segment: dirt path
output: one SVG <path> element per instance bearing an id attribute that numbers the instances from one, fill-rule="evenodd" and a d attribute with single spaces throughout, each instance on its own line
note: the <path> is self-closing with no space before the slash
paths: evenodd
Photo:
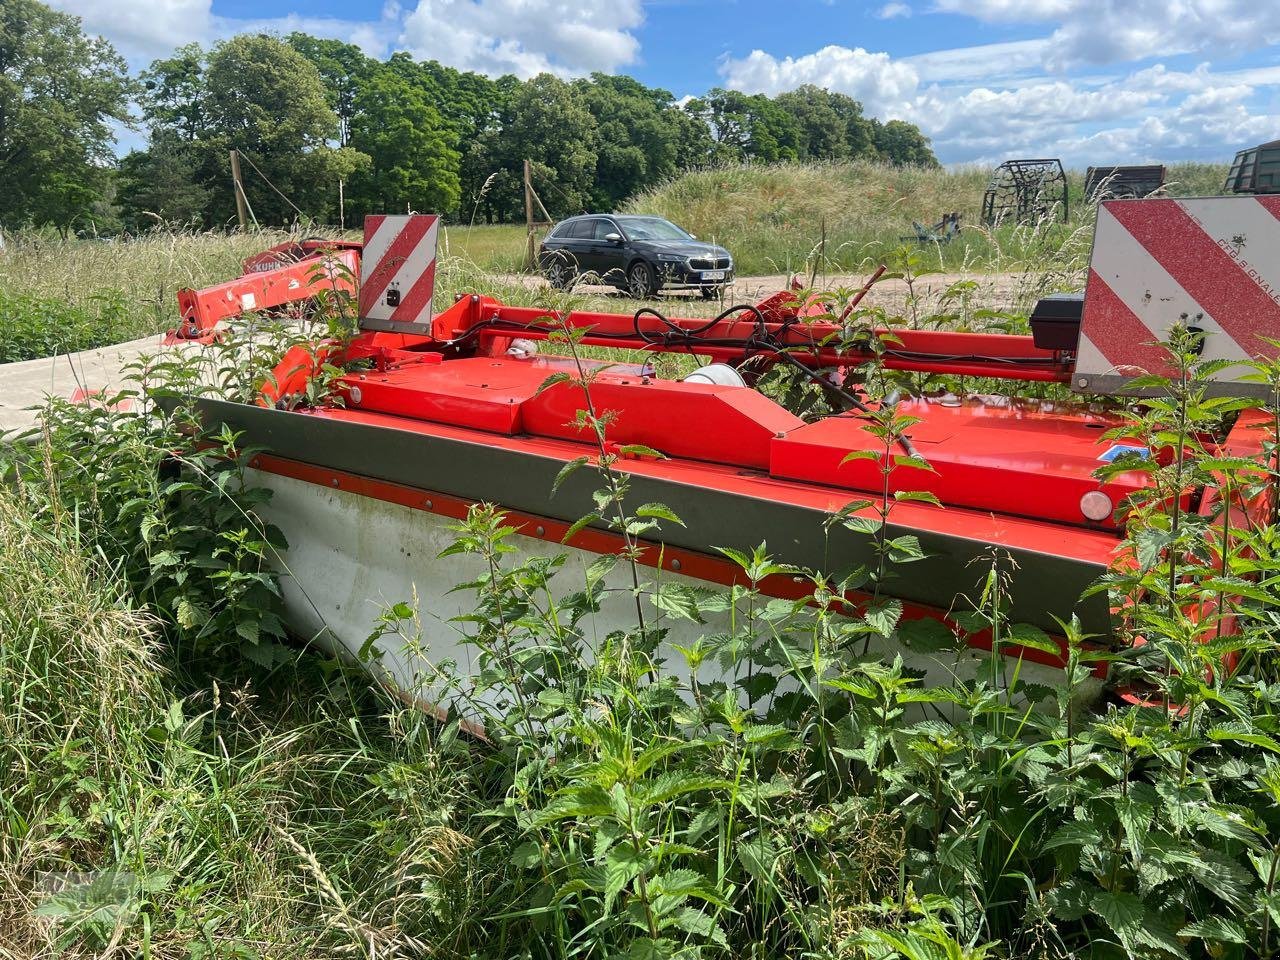
<path id="1" fill-rule="evenodd" d="M 914 291 L 918 306 L 925 310 L 935 308 L 945 293 L 960 281 L 973 283 L 969 296 L 971 308 L 1016 309 L 1031 293 L 1035 278 L 1023 273 L 966 274 L 956 273 L 936 273 L 919 277 L 911 286 L 903 279 L 884 279 L 875 284 L 862 302 L 865 306 L 880 307 L 891 313 L 907 312 L 909 295 Z M 783 274 L 742 277 L 735 280 L 725 298 L 729 302 L 755 302 L 789 286 L 790 276 Z M 814 287 L 827 291 L 852 291 L 861 288 L 868 280 L 868 274 L 833 274 L 818 277 Z M 526 274 L 505 274 L 498 277 L 502 282 L 534 288 L 545 286 L 543 278 Z M 663 300 L 690 299 L 697 300 L 697 294 L 671 290 L 663 295 Z M 583 293 L 613 293 L 613 288 L 602 286 L 581 286 Z"/>

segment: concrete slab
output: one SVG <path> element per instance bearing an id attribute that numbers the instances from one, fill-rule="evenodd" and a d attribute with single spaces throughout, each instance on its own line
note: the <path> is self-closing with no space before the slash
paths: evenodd
<path id="1" fill-rule="evenodd" d="M 39 408 L 49 396 L 69 398 L 79 389 L 91 391 L 120 386 L 125 377 L 123 368 L 144 356 L 172 348 L 162 346 L 160 335 L 153 335 L 146 338 L 78 353 L 0 365 L 0 434 L 28 429 L 37 423 Z"/>

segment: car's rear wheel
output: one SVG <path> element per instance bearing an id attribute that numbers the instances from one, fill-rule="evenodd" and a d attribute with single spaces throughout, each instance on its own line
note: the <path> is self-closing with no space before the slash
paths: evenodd
<path id="1" fill-rule="evenodd" d="M 576 279 L 575 274 L 563 256 L 553 255 L 544 263 L 543 274 L 551 286 L 558 290 L 568 290 Z"/>
<path id="2" fill-rule="evenodd" d="M 627 274 L 627 289 L 631 296 L 638 299 L 651 298 L 657 291 L 657 284 L 656 275 L 652 267 L 644 261 L 638 260 L 629 267 Z"/>

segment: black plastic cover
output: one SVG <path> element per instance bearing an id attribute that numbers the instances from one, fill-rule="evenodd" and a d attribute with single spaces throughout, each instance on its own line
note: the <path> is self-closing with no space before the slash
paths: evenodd
<path id="1" fill-rule="evenodd" d="M 1064 293 L 1050 295 L 1039 300 L 1030 317 L 1033 339 L 1037 348 L 1075 352 L 1077 348 L 1084 301 L 1084 293 Z"/>

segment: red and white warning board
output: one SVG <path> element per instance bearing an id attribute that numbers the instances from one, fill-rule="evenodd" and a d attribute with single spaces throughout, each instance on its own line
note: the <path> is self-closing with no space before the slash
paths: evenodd
<path id="1" fill-rule="evenodd" d="M 1135 375 L 1170 373 L 1166 352 L 1158 344 L 1167 341 L 1175 323 L 1204 331 L 1203 359 L 1241 360 L 1277 356 L 1277 349 L 1263 338 L 1280 339 L 1280 196 L 1235 196 L 1185 199 L 1129 199 L 1105 201 L 1099 205 L 1073 385 L 1076 390 L 1093 393 L 1117 392 Z M 1216 392 L 1256 393 L 1259 386 L 1238 381 L 1251 370 L 1234 365 L 1216 374 Z"/>
<path id="2" fill-rule="evenodd" d="M 417 332 L 430 329 L 437 257 L 438 215 L 370 215 L 366 218 L 358 304 L 361 327 L 366 329 Z"/>

